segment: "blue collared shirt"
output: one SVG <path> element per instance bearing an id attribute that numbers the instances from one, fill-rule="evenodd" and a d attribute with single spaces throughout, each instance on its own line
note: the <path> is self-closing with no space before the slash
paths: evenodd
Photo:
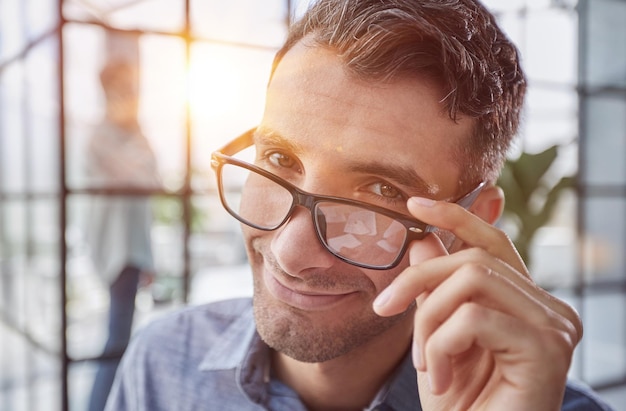
<path id="1" fill-rule="evenodd" d="M 306 411 L 295 391 L 271 376 L 269 371 L 270 349 L 257 335 L 250 298 L 224 301 L 185 309 L 156 320 L 138 333 L 131 343 L 121 363 L 107 406 L 106 411 L 181 411 L 226 410 L 246 411 L 261 410 L 284 411 Z M 414 369 L 408 354 L 393 376 L 379 392 L 367 410 L 421 411 Z M 562 411 L 583 411 L 610 410 L 609 406 L 603 405 L 587 388 L 569 383 L 567 388 Z"/>

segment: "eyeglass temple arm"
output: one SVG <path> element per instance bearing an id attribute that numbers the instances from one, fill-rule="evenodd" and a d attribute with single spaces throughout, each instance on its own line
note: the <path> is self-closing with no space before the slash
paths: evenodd
<path id="1" fill-rule="evenodd" d="M 224 146 L 216 151 L 225 155 L 231 156 L 248 147 L 253 144 L 253 135 L 257 127 L 250 129 L 238 137 L 228 143 Z"/>
<path id="2" fill-rule="evenodd" d="M 483 181 L 475 188 L 457 201 L 455 203 L 461 206 L 466 209 L 471 206 L 478 196 L 486 184 L 486 183 L 487 182 Z"/>

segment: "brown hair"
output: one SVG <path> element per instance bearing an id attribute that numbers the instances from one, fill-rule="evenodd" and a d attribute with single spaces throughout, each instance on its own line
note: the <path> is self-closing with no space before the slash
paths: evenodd
<path id="1" fill-rule="evenodd" d="M 291 47 L 305 37 L 316 45 L 334 50 L 352 74 L 361 78 L 387 82 L 399 77 L 429 76 L 441 84 L 446 96 L 443 101 L 451 119 L 456 119 L 459 113 L 477 119 L 475 130 L 466 147 L 460 147 L 458 156 L 464 171 L 458 188 L 464 190 L 481 180 L 495 181 L 518 127 L 527 82 L 519 64 L 519 52 L 497 25 L 494 16 L 475 0 L 319 0 L 308 9 L 304 16 L 291 26 L 286 42 L 275 56 L 274 69 Z"/>

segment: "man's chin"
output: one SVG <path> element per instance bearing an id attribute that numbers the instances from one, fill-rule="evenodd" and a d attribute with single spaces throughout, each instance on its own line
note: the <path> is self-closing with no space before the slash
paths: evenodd
<path id="1" fill-rule="evenodd" d="M 254 300 L 254 313 L 258 331 L 261 338 L 269 347 L 298 361 L 310 363 L 319 363 L 328 361 L 344 355 L 373 340 L 378 338 L 402 319 L 404 315 L 392 317 L 381 317 L 372 312 L 358 314 L 309 312 L 296 309 L 255 291 Z"/>

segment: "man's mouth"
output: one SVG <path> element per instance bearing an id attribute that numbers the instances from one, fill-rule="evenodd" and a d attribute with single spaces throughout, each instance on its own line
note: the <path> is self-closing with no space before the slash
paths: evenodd
<path id="1" fill-rule="evenodd" d="M 351 290 L 347 291 L 341 290 L 312 289 L 306 288 L 299 284 L 295 285 L 289 284 L 288 277 L 280 274 L 272 274 L 274 273 L 266 268 L 263 271 L 263 281 L 267 289 L 272 296 L 278 300 L 292 307 L 307 311 L 321 311 L 330 309 L 350 298 L 354 298 L 357 294 L 357 291 Z"/>

